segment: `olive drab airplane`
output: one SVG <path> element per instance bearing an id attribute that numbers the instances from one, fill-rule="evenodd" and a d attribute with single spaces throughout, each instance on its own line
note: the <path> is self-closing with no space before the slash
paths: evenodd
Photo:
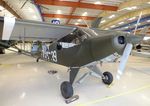
<path id="1" fill-rule="evenodd" d="M 112 83 L 113 79 L 112 73 L 108 72 L 104 72 L 104 73 L 99 69 L 95 63 L 95 62 L 100 60 L 112 54 L 117 52 L 118 54 L 122 55 L 119 66 L 118 67 L 118 71 L 116 77 L 119 79 L 121 75 L 122 75 L 128 58 L 131 52 L 133 45 L 138 43 L 141 42 L 144 36 L 143 34 L 136 35 L 118 31 L 110 30 L 102 30 L 98 29 L 99 21 L 100 23 L 100 18 L 97 19 L 93 24 L 91 28 L 84 28 L 75 26 L 57 25 L 53 25 L 48 23 L 32 21 L 23 20 L 5 17 L 0 17 L 0 39 L 5 41 L 12 40 L 17 41 L 21 40 L 26 41 L 38 41 L 53 42 L 49 47 L 45 46 L 45 49 L 41 50 L 44 52 L 41 55 L 41 59 L 46 59 L 47 61 L 62 65 L 63 65 L 69 68 L 69 81 L 65 81 L 61 84 L 60 88 L 62 96 L 66 99 L 67 99 L 73 96 L 73 86 L 72 86 L 79 71 L 81 67 L 87 66 L 92 72 L 100 76 L 103 82 L 108 85 Z M 84 75 L 83 77 L 80 79 L 83 79 Z"/>

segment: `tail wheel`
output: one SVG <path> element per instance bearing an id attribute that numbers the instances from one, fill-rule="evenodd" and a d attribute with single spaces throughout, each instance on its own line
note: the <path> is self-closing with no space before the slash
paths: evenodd
<path id="1" fill-rule="evenodd" d="M 110 85 L 112 83 L 113 79 L 113 75 L 109 72 L 105 72 L 103 73 L 104 77 L 102 80 L 105 84 Z"/>
<path id="2" fill-rule="evenodd" d="M 64 98 L 67 99 L 73 96 L 73 88 L 70 82 L 66 81 L 65 81 L 61 84 L 61 88 L 59 89 L 61 89 L 61 93 Z"/>

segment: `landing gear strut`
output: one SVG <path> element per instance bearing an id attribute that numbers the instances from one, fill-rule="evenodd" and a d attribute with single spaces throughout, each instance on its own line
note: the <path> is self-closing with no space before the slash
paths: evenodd
<path id="1" fill-rule="evenodd" d="M 106 72 L 102 73 L 102 72 L 98 66 L 96 65 L 93 65 L 86 67 L 90 69 L 90 71 L 86 73 L 78 80 L 77 79 L 77 84 L 79 84 L 83 82 L 84 79 L 85 81 L 85 78 L 89 77 L 87 76 L 92 76 L 102 79 L 103 83 L 109 85 L 113 82 L 113 76 L 110 72 Z"/>
<path id="2" fill-rule="evenodd" d="M 79 70 L 79 68 L 70 68 L 70 76 L 69 81 L 66 81 L 62 82 L 61 86 L 60 87 L 61 93 L 64 98 L 67 99 L 72 97 L 74 93 L 72 85 L 76 77 Z"/>

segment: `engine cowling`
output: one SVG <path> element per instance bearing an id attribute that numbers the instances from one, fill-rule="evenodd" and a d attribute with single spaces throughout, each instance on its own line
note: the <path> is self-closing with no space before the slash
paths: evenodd
<path id="1" fill-rule="evenodd" d="M 123 51 L 126 45 L 126 41 L 125 36 L 117 36 L 115 37 L 114 37 L 113 41 L 112 41 L 114 49 L 120 54 L 122 54 Z"/>

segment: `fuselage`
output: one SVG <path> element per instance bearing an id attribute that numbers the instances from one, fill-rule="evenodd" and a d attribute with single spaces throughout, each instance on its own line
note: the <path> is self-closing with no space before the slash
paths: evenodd
<path id="1" fill-rule="evenodd" d="M 48 51 L 49 51 L 45 57 L 48 61 L 52 62 L 66 66 L 71 67 L 80 67 L 87 64 L 91 63 L 91 62 L 99 60 L 104 58 L 116 52 L 116 51 L 120 52 L 123 51 L 124 47 L 120 49 L 119 50 L 116 46 L 115 48 L 114 40 L 115 36 L 109 36 L 111 35 L 107 36 L 99 37 L 99 36 L 87 39 L 84 40 L 81 44 L 77 45 L 74 46 L 69 48 L 65 48 L 57 49 L 57 43 L 55 43 L 50 46 Z"/>

